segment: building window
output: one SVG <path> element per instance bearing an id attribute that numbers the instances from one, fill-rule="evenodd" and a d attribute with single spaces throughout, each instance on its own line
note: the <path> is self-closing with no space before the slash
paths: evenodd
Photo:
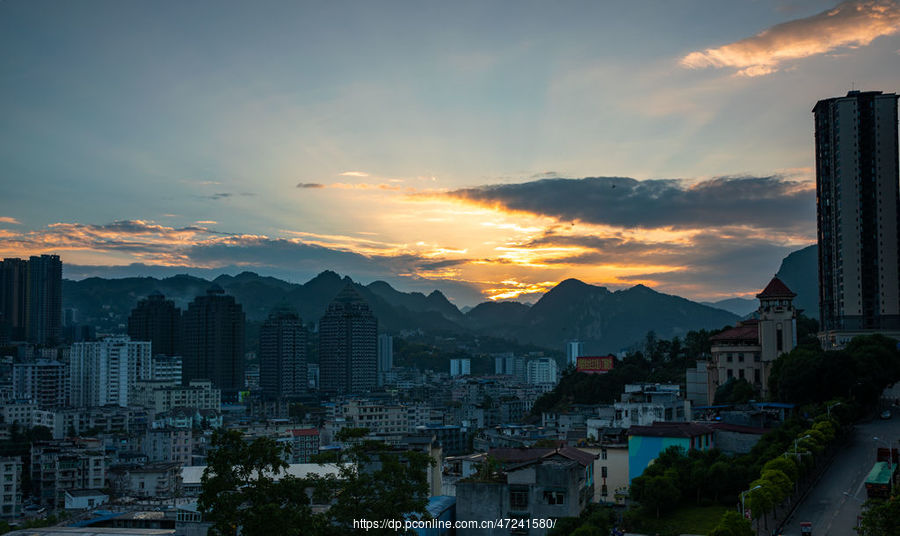
<path id="1" fill-rule="evenodd" d="M 510 486 L 510 508 L 513 510 L 527 510 L 528 506 L 528 488 L 521 486 Z"/>
<path id="2" fill-rule="evenodd" d="M 754 379 L 755 383 L 761 383 L 761 373 L 759 369 L 755 369 L 757 370 L 754 370 Z"/>
<path id="3" fill-rule="evenodd" d="M 738 358 L 739 363 L 740 362 L 744 362 L 744 355 L 743 353 L 739 353 L 737 354 Z"/>
<path id="4" fill-rule="evenodd" d="M 733 357 L 731 353 L 727 353 L 726 355 L 726 359 L 728 363 L 734 362 L 733 361 Z"/>
<path id="5" fill-rule="evenodd" d="M 544 491 L 543 494 L 544 502 L 549 505 L 561 505 L 565 504 L 565 492 L 559 491 Z"/>
<path id="6" fill-rule="evenodd" d="M 608 494 L 608 488 L 606 484 L 603 484 L 601 488 L 601 496 L 602 496 L 606 497 Z"/>
<path id="7" fill-rule="evenodd" d="M 601 466 L 601 477 L 603 478 L 607 478 L 608 474 L 608 470 L 607 466 Z"/>
<path id="8" fill-rule="evenodd" d="M 606 460 L 607 458 L 607 450 L 606 448 L 602 448 L 601 451 L 601 458 L 602 460 Z"/>
<path id="9" fill-rule="evenodd" d="M 745 377 L 745 370 L 743 369 L 739 369 L 739 377 L 740 379 L 744 379 Z"/>
<path id="10" fill-rule="evenodd" d="M 732 379 L 733 377 L 733 370 L 731 369 L 727 369 L 727 377 L 728 379 Z"/>

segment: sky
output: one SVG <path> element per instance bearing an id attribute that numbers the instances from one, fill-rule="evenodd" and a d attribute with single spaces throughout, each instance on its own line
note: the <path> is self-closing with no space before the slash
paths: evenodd
<path id="1" fill-rule="evenodd" d="M 812 108 L 817 100 L 860 90 L 900 91 L 900 2 L 886 0 L 660 1 L 504 1 L 82 2 L 5 0 L 0 9 L 0 255 L 61 254 L 65 277 L 236 273 L 245 269 L 302 283 L 327 268 L 365 283 L 381 279 L 404 291 L 441 289 L 459 306 L 497 298 L 533 301 L 556 283 L 571 277 L 617 290 L 640 283 L 667 293 L 708 301 L 758 293 L 787 254 L 815 242 L 815 183 Z"/>

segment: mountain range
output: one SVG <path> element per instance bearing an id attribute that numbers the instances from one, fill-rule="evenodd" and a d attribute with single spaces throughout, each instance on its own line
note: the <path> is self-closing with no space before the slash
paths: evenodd
<path id="1" fill-rule="evenodd" d="M 726 311 L 726 304 L 716 307 L 661 293 L 642 285 L 615 291 L 571 279 L 561 282 L 532 305 L 515 302 L 485 302 L 463 313 L 441 293 L 401 292 L 382 280 L 362 285 L 345 276 L 326 270 L 304 284 L 296 284 L 250 272 L 219 276 L 212 280 L 186 275 L 163 278 L 135 277 L 117 279 L 89 278 L 79 281 L 63 280 L 63 306 L 77 310 L 77 322 L 97 326 L 101 332 L 124 331 L 130 311 L 140 299 L 157 290 L 183 309 L 213 283 L 220 285 L 242 305 L 249 322 L 260 323 L 275 306 L 285 304 L 294 308 L 306 323 L 315 322 L 322 316 L 329 302 L 349 283 L 367 300 L 378 319 L 381 330 L 390 333 L 413 330 L 450 336 L 464 334 L 493 336 L 561 351 L 566 339 L 582 340 L 588 353 L 615 352 L 639 342 L 652 330 L 661 338 L 680 336 L 691 330 L 719 328 L 733 324 L 742 317 L 741 310 Z M 779 274 L 798 295 L 798 302 L 807 302 L 809 247 L 789 255 L 783 262 Z"/>

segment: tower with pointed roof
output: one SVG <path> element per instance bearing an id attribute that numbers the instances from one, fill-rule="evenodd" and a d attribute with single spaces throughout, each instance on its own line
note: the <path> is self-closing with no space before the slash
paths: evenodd
<path id="1" fill-rule="evenodd" d="M 372 390 L 377 383 L 377 320 L 366 302 L 349 283 L 329 305 L 319 324 L 320 389 L 325 392 L 336 394 L 361 393 Z"/>
<path id="2" fill-rule="evenodd" d="M 192 379 L 210 379 L 214 386 L 222 391 L 223 397 L 235 397 L 244 387 L 245 363 L 244 359 L 245 343 L 245 316 L 241 305 L 236 302 L 233 296 L 226 295 L 224 289 L 215 283 L 207 291 L 205 295 L 196 297 L 189 305 L 183 316 L 184 341 L 183 346 L 183 366 L 182 383 L 187 386 Z"/>

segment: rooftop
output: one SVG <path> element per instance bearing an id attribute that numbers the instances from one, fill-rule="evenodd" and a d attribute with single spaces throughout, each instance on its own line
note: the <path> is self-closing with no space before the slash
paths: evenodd
<path id="1" fill-rule="evenodd" d="M 690 438 L 713 433 L 713 429 L 703 424 L 691 423 L 657 422 L 650 426 L 631 426 L 629 429 L 629 436 L 658 437 L 681 437 Z"/>
<path id="2" fill-rule="evenodd" d="M 776 275 L 761 293 L 757 295 L 757 299 L 770 298 L 776 298 L 781 297 L 788 298 L 792 298 L 796 297 L 796 293 L 792 292 Z"/>

